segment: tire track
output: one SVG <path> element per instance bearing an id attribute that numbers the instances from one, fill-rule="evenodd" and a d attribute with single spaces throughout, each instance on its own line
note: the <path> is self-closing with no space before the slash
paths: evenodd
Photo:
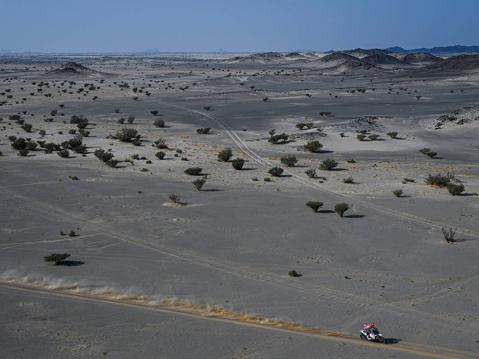
<path id="1" fill-rule="evenodd" d="M 430 226 L 440 230 L 445 224 L 428 219 L 405 212 L 392 209 L 378 205 L 372 203 L 358 198 L 329 189 L 319 183 L 290 171 L 286 168 L 283 172 L 289 175 L 296 181 L 310 188 L 323 191 L 341 200 L 349 200 L 359 204 L 363 207 L 377 212 L 420 224 Z M 207 118 L 218 127 L 223 129 L 240 151 L 250 158 L 255 162 L 264 167 L 270 167 L 275 165 L 274 163 L 254 152 L 240 137 L 237 133 L 229 128 L 223 121 L 216 119 L 213 115 L 197 110 L 191 109 L 187 107 L 177 105 L 162 103 L 162 104 L 184 110 L 185 111 L 198 114 Z M 477 238 L 479 239 L 479 232 L 463 228 L 456 228 L 456 233 Z"/>
<path id="2" fill-rule="evenodd" d="M 0 286 L 26 293 L 41 294 L 85 302 L 98 303 L 145 310 L 216 322 L 285 333 L 302 336 L 312 337 L 321 340 L 326 340 L 373 348 L 378 350 L 399 352 L 436 359 L 466 359 L 477 358 L 477 353 L 434 346 L 403 342 L 399 344 L 387 345 L 369 342 L 354 338 L 348 334 L 336 332 L 314 327 L 309 327 L 301 324 L 241 313 L 222 308 L 165 300 L 152 302 L 152 298 L 141 295 L 134 297 L 109 291 L 105 293 L 82 291 L 77 288 L 69 287 L 62 289 L 47 289 L 28 284 L 21 284 L 10 281 L 0 281 Z"/>

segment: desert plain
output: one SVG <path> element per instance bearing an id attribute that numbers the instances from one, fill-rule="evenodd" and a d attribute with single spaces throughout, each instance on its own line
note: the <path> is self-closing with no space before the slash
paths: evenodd
<path id="1" fill-rule="evenodd" d="M 39 56 L 1 57 L 0 67 L 0 358 L 19 358 L 478 358 L 479 348 L 479 55 L 463 55 L 441 58 L 420 54 L 406 58 L 398 54 L 358 49 L 345 54 L 277 53 L 225 55 L 201 54 L 150 56 Z M 385 345 L 358 340 L 362 322 L 376 322 L 387 340 Z M 51 263 L 43 259 L 53 253 L 69 253 L 69 258 Z M 344 214 L 338 204 L 348 205 Z"/>

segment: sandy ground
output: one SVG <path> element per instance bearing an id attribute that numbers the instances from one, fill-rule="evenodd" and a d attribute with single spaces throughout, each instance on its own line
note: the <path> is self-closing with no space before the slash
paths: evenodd
<path id="1" fill-rule="evenodd" d="M 185 358 L 398 357 L 474 357 L 479 350 L 478 214 L 479 170 L 478 121 L 471 107 L 477 105 L 479 82 L 475 76 L 414 78 L 406 74 L 376 73 L 372 75 L 328 76 L 310 67 L 298 72 L 294 68 L 215 61 L 177 62 L 139 58 L 127 59 L 83 60 L 83 64 L 102 73 L 58 74 L 47 72 L 60 65 L 42 59 L 2 63 L 0 75 L 0 166 L 0 281 L 42 283 L 42 293 L 0 285 L 3 319 L 0 356 L 8 358 L 46 357 Z M 66 281 L 84 288 L 113 288 L 117 291 L 185 300 L 342 333 L 355 339 L 362 321 L 375 321 L 394 343 L 378 348 L 256 328 L 129 307 L 56 296 L 50 284 Z M 72 152 L 68 159 L 36 149 L 23 158 L 10 146 L 9 135 L 58 143 L 72 139 L 71 115 L 88 117 L 90 136 L 82 138 L 89 150 L 85 156 Z M 425 185 L 426 176 L 439 173 L 452 173 L 465 187 L 465 196 L 451 196 L 447 190 Z M 227 147 L 247 162 L 241 171 L 217 159 L 217 152 Z M 122 127 L 135 128 L 141 136 L 141 147 L 111 138 Z M 207 177 L 203 192 L 196 191 L 184 169 L 199 166 Z M 92 154 L 98 148 L 110 150 L 121 163 L 115 168 L 108 167 Z M 43 261 L 43 256 L 53 252 L 71 253 L 71 264 L 55 266 Z M 434 129 L 438 117 L 456 112 L 468 120 L 464 125 L 449 121 L 440 129 Z M 292 141 L 282 146 L 268 143 L 270 129 L 290 134 Z M 446 243 L 440 231 L 444 225 L 456 228 L 458 243 Z M 303 145 L 313 138 L 325 145 L 320 153 L 304 152 Z M 156 159 L 154 142 L 162 137 L 168 145 L 163 160 Z M 380 135 L 378 141 L 357 141 L 357 129 Z M 320 161 L 331 158 L 340 163 L 335 171 L 319 170 Z M 17 113 L 34 128 L 28 134 L 9 116 Z M 351 208 L 342 219 L 333 212 L 335 203 L 346 202 Z M 299 159 L 295 167 L 285 167 L 279 159 L 291 153 Z M 324 202 L 323 211 L 315 213 L 304 204 L 312 200 Z M 285 168 L 285 177 L 271 177 L 267 171 L 276 165 Z M 186 205 L 172 205 L 168 195 L 177 192 Z M 295 124 L 313 121 L 314 129 L 300 131 Z M 426 147 L 439 154 L 431 159 L 418 151 Z M 118 124 L 118 119 L 134 115 L 134 123 Z M 210 135 L 196 134 L 199 127 L 212 127 Z M 154 127 L 154 119 L 165 119 L 166 128 Z M 305 170 L 315 168 L 318 178 L 307 178 Z M 418 348 L 424 352 L 399 351 L 387 348 Z M 292 268 L 303 275 L 297 279 L 287 275 Z M 402 188 L 404 195 L 397 199 L 391 192 Z M 347 176 L 354 179 L 353 185 L 342 182 Z M 399 140 L 386 135 L 397 130 Z"/>

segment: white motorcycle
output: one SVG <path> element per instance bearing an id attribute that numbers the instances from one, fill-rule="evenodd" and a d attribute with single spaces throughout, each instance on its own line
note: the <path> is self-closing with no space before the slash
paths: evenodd
<path id="1" fill-rule="evenodd" d="M 372 342 L 385 343 L 385 339 L 381 333 L 380 333 L 375 324 L 376 323 L 365 323 L 364 325 L 363 323 L 363 328 L 360 332 L 360 338 L 363 340 L 367 340 Z"/>

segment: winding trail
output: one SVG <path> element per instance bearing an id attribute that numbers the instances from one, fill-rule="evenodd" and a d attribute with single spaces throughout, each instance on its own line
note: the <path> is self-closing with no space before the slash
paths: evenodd
<path id="1" fill-rule="evenodd" d="M 298 323 L 272 319 L 264 317 L 231 311 L 227 309 L 166 300 L 154 301 L 149 297 L 139 295 L 135 296 L 123 295 L 111 291 L 99 292 L 89 292 L 76 287 L 68 287 L 52 289 L 30 284 L 18 283 L 2 280 L 0 283 L 3 287 L 28 294 L 41 294 L 85 302 L 105 304 L 171 314 L 203 320 L 207 320 L 260 329 L 316 338 L 320 340 L 327 340 L 372 348 L 385 351 L 405 353 L 422 357 L 441 359 L 468 359 L 477 358 L 477 353 L 421 344 L 404 342 L 386 345 L 361 340 L 344 333 L 334 332 L 319 328 L 305 326 Z"/>

